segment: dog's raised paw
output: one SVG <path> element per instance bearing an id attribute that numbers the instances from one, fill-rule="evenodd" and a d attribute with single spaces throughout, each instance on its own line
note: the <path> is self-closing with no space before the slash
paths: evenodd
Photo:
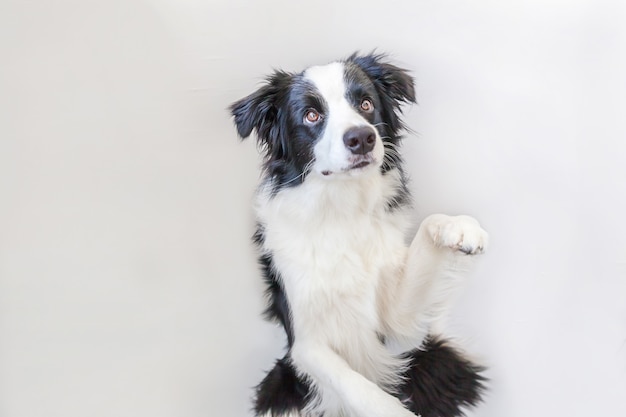
<path id="1" fill-rule="evenodd" d="M 440 214 L 436 214 L 426 218 L 427 225 L 427 229 L 433 242 L 437 247 L 448 248 L 469 255 L 479 254 L 484 252 L 488 243 L 488 234 L 480 225 L 477 220 L 469 216 L 464 215 L 456 216 L 449 216 Z"/>

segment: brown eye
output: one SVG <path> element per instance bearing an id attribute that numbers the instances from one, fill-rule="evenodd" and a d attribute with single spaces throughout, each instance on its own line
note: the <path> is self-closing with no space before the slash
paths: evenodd
<path id="1" fill-rule="evenodd" d="M 306 112 L 305 117 L 305 122 L 312 124 L 316 123 L 321 119 L 321 115 L 315 110 L 311 109 Z"/>
<path id="2" fill-rule="evenodd" d="M 373 102 L 368 98 L 366 98 L 362 100 L 360 106 L 361 110 L 368 113 L 372 112 L 374 108 Z"/>

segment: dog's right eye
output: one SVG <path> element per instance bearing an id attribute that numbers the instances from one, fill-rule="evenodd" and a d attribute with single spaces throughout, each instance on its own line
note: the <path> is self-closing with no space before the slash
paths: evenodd
<path id="1" fill-rule="evenodd" d="M 371 99 L 367 98 L 364 98 L 361 102 L 360 106 L 361 110 L 362 110 L 367 113 L 371 113 L 374 109 L 374 105 Z"/>
<path id="2" fill-rule="evenodd" d="M 318 122 L 321 118 L 321 115 L 317 111 L 313 109 L 309 109 L 305 114 L 304 119 L 305 122 L 309 124 L 314 124 Z"/>

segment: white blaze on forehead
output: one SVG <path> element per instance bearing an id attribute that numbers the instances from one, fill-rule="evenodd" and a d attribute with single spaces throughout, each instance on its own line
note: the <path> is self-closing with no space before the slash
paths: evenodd
<path id="1" fill-rule="evenodd" d="M 345 95 L 344 68 L 344 63 L 336 62 L 327 65 L 311 67 L 305 71 L 304 78 L 312 82 L 325 100 L 329 103 L 343 99 Z"/>

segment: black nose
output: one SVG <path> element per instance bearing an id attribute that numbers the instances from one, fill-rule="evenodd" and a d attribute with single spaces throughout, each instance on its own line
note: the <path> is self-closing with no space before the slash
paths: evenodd
<path id="1" fill-rule="evenodd" d="M 354 154 L 360 154 L 364 155 L 373 150 L 376 142 L 376 135 L 374 130 L 370 127 L 366 126 L 356 127 L 348 129 L 343 136 L 343 140 L 346 147 Z"/>

